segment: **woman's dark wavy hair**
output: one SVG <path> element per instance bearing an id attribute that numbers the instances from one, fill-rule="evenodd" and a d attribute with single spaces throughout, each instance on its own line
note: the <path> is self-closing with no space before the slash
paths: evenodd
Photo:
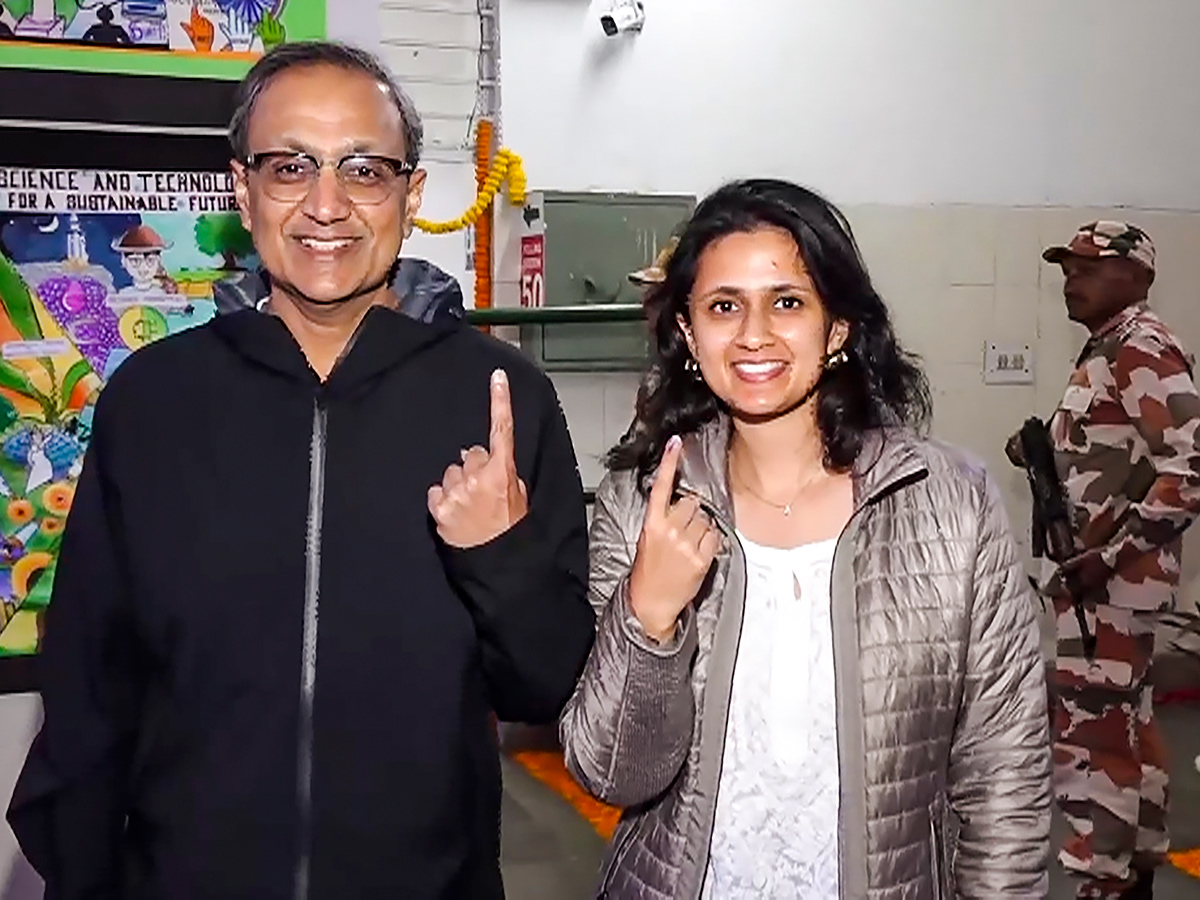
<path id="1" fill-rule="evenodd" d="M 922 432 L 931 417 L 929 385 L 916 357 L 899 347 L 885 304 L 873 286 L 847 220 L 835 206 L 811 190 L 780 180 L 756 179 L 727 183 L 702 201 L 687 224 L 666 267 L 664 280 L 649 291 L 644 302 L 653 337 L 653 361 L 638 390 L 634 422 L 606 458 L 610 470 L 635 470 L 643 487 L 656 467 L 669 437 L 692 432 L 718 415 L 723 406 L 704 381 L 685 370 L 691 355 L 676 318 L 689 316 L 688 302 L 703 251 L 720 238 L 772 226 L 790 233 L 830 317 L 848 323 L 847 361 L 826 371 L 818 385 L 816 413 L 828 469 L 848 472 L 860 453 L 868 430 L 903 425 Z"/>

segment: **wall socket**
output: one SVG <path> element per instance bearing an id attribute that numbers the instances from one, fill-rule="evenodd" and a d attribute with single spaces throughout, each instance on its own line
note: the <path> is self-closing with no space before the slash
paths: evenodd
<path id="1" fill-rule="evenodd" d="M 1032 384 L 1034 380 L 1034 362 L 1032 345 L 1023 343 L 987 342 L 985 346 L 983 379 L 985 384 Z"/>

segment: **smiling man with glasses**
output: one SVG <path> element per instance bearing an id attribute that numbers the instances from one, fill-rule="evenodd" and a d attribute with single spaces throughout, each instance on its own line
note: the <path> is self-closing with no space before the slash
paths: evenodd
<path id="1" fill-rule="evenodd" d="M 15 791 L 8 817 L 26 855 L 46 881 L 46 900 L 231 898 L 485 900 L 503 897 L 499 868 L 500 775 L 491 714 L 505 721 L 552 722 L 571 693 L 592 641 L 595 622 L 585 597 L 587 561 L 583 494 L 565 422 L 549 380 L 514 350 L 452 318 L 426 322 L 405 314 L 397 259 L 422 199 L 421 124 L 412 105 L 373 56 L 336 43 L 285 44 L 258 62 L 241 86 L 230 130 L 237 201 L 265 270 L 260 301 L 136 352 L 115 374 L 98 403 L 91 442 L 65 533 L 41 656 L 45 718 Z"/>
<path id="2" fill-rule="evenodd" d="M 259 63 L 243 83 L 230 127 L 236 193 L 242 215 L 267 274 L 268 309 L 284 320 L 319 373 L 330 368 L 352 330 L 345 326 L 373 304 L 396 305 L 400 300 L 388 290 L 402 243 L 411 233 L 421 202 L 427 174 L 418 168 L 423 140 L 422 123 L 410 100 L 375 58 L 354 48 L 323 44 L 295 44 L 282 47 Z M 321 53 L 336 57 L 322 63 Z"/>

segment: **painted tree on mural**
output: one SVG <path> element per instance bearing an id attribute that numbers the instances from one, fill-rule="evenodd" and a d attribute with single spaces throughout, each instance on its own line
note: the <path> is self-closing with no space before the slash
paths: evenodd
<path id="1" fill-rule="evenodd" d="M 198 249 L 207 255 L 222 257 L 221 268 L 230 270 L 239 268 L 238 260 L 254 254 L 254 247 L 249 234 L 243 227 L 238 215 L 230 213 L 200 215 L 195 226 L 195 236 Z"/>

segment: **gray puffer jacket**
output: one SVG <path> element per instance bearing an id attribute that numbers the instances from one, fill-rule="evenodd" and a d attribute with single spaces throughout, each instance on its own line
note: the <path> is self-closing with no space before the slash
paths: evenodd
<path id="1" fill-rule="evenodd" d="M 853 474 L 855 512 L 836 545 L 831 583 L 840 784 L 839 848 L 841 896 L 847 900 L 937 900 L 944 898 L 1046 897 L 1048 888 L 1051 787 L 1045 677 L 1033 598 L 996 490 L 982 465 L 947 447 L 899 431 L 871 434 Z M 628 606 L 627 583 L 646 506 L 630 472 L 610 473 L 598 490 L 591 532 L 590 598 L 597 615 L 597 637 L 582 677 L 559 722 L 569 771 L 596 797 L 626 808 L 604 866 L 597 896 L 625 900 L 695 899 L 700 896 L 712 831 L 732 682 L 745 600 L 745 561 L 732 527 L 732 505 L 726 482 L 727 421 L 717 420 L 684 440 L 679 490 L 697 495 L 729 541 L 700 597 L 683 613 L 674 640 L 659 646 L 645 636 Z"/>

